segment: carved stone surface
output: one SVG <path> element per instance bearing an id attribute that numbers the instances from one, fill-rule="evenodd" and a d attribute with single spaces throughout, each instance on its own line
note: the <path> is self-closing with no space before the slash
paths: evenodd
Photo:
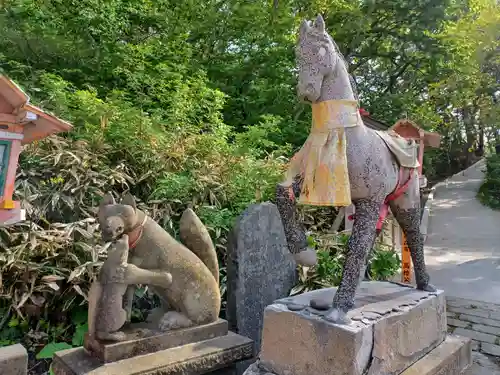
<path id="1" fill-rule="evenodd" d="M 400 375 L 468 375 L 472 365 L 471 354 L 471 339 L 455 336 L 448 336 L 443 343 L 442 343 L 429 353 L 401 373 Z M 244 375 L 285 375 L 270 372 L 258 361 L 248 368 Z M 320 375 L 312 372 L 308 375 Z M 378 374 L 387 374 L 385 371 Z M 288 375 L 295 375 L 293 372 Z"/>
<path id="2" fill-rule="evenodd" d="M 123 306 L 123 298 L 128 288 L 127 284 L 120 282 L 120 279 L 123 280 L 127 269 L 127 263 L 129 252 L 129 240 L 127 235 L 123 235 L 120 239 L 110 246 L 107 257 L 99 273 L 98 281 L 101 287 L 100 299 L 97 302 L 96 316 L 92 318 L 95 322 L 95 337 L 101 339 L 110 339 L 114 341 L 119 341 L 125 337 L 123 333 L 119 331 L 127 320 L 127 314 Z"/>
<path id="3" fill-rule="evenodd" d="M 180 374 L 187 375 L 197 375 L 207 373 L 227 367 L 231 368 L 234 363 L 254 357 L 253 342 L 248 338 L 229 332 L 227 335 L 204 341 L 181 346 L 102 365 L 97 359 L 87 355 L 83 348 L 78 348 L 61 351 L 55 354 L 52 366 L 55 375 L 168 375 Z"/>
<path id="4" fill-rule="evenodd" d="M 240 217 L 233 230 L 229 241 L 227 273 L 228 281 L 228 300 L 226 313 L 230 329 L 254 340 L 258 352 L 260 345 L 264 311 L 266 306 L 273 303 L 276 299 L 288 296 L 297 279 L 296 272 L 296 265 L 288 250 L 282 222 L 275 204 L 267 202 L 250 206 Z"/>
<path id="5" fill-rule="evenodd" d="M 334 369 L 338 374 L 359 375 L 398 374 L 443 342 L 447 331 L 444 293 L 440 291 L 430 293 L 386 282 L 362 282 L 355 300 L 355 306 L 347 315 L 353 321 L 347 325 L 334 324 L 324 318 L 324 312 L 310 308 L 311 299 L 331 301 L 337 288 L 329 288 L 279 300 L 266 308 L 260 357 L 261 363 L 267 370 L 281 375 L 290 374 L 297 375 L 326 374 Z M 287 305 L 292 305 L 292 312 Z"/>
<path id="6" fill-rule="evenodd" d="M 220 319 L 214 323 L 166 332 L 160 332 L 150 325 L 138 324 L 133 324 L 128 328 L 122 329 L 128 340 L 120 342 L 104 342 L 92 341 L 88 335 L 85 336 L 84 347 L 94 356 L 99 359 L 104 363 L 108 363 L 145 354 L 176 347 L 217 337 L 227 335 L 228 331 L 228 326 L 227 321 Z"/>

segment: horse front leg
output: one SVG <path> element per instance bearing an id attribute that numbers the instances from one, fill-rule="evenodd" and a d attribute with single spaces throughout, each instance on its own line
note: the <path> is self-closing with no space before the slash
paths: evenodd
<path id="1" fill-rule="evenodd" d="M 347 253 L 344 265 L 341 282 L 334 297 L 331 309 L 326 312 L 325 319 L 335 323 L 348 324 L 349 320 L 346 315 L 349 310 L 353 308 L 354 304 L 355 295 L 360 279 L 360 274 L 367 254 L 374 242 L 376 233 L 376 226 L 381 205 L 381 202 L 373 201 L 366 199 L 361 199 L 354 202 L 356 212 L 352 232 L 347 245 Z"/>
<path id="2" fill-rule="evenodd" d="M 300 194 L 302 183 L 301 179 L 297 177 L 289 188 L 278 183 L 276 190 L 276 203 L 283 225 L 288 248 L 295 260 L 297 264 L 308 267 L 316 265 L 317 259 L 315 250 L 308 248 L 306 235 L 304 225 L 297 219 L 296 204 L 296 199 Z"/>

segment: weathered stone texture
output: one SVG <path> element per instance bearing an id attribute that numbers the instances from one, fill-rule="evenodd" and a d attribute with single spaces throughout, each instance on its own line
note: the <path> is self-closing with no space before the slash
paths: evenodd
<path id="1" fill-rule="evenodd" d="M 78 348 L 61 351 L 54 354 L 53 369 L 55 375 L 176 375 L 180 374 L 187 375 L 197 375 L 207 373 L 227 367 L 231 370 L 234 363 L 254 357 L 253 344 L 250 339 L 229 332 L 228 335 L 196 343 L 181 346 L 102 365 L 98 360 L 87 355 L 83 348 Z"/>
<path id="2" fill-rule="evenodd" d="M 250 206 L 240 217 L 232 231 L 228 246 L 228 263 L 227 267 L 228 287 L 227 317 L 230 330 L 254 340 L 257 352 L 260 347 L 264 310 L 267 305 L 271 304 L 277 299 L 288 296 L 297 280 L 296 265 L 288 250 L 282 222 L 276 206 L 270 203 L 263 203 Z"/>
<path id="3" fill-rule="evenodd" d="M 12 345 L 0 348 L 0 374 L 11 375 L 27 375 L 28 355 L 27 351 L 24 346 L 20 344 Z"/>
<path id="4" fill-rule="evenodd" d="M 429 293 L 385 282 L 364 282 L 360 286 L 356 299 L 356 307 L 347 314 L 353 321 L 348 325 L 335 325 L 323 319 L 322 313 L 309 307 L 311 299 L 332 300 L 336 288 L 330 288 L 280 300 L 266 308 L 260 359 L 263 367 L 280 375 L 290 374 L 297 375 L 326 374 L 335 369 L 338 374 L 348 375 L 373 374 L 398 374 L 442 342 L 446 335 L 446 317 L 444 296 L 443 292 Z M 287 305 L 298 311 L 291 311 Z"/>
<path id="5" fill-rule="evenodd" d="M 228 332 L 228 326 L 227 321 L 220 319 L 217 321 L 209 324 L 165 332 L 155 332 L 148 328 L 148 325 L 139 325 L 136 329 L 133 324 L 130 329 L 124 331 L 131 339 L 121 342 L 108 342 L 106 343 L 96 342 L 92 345 L 88 345 L 88 336 L 85 337 L 84 347 L 104 363 L 108 363 L 141 355 L 188 344 L 226 335 Z M 146 331 L 147 337 L 141 337 L 143 331 Z"/>
<path id="6" fill-rule="evenodd" d="M 479 332 L 468 329 L 465 329 L 459 327 L 455 329 L 454 328 L 453 333 L 458 335 L 468 337 L 477 341 L 489 343 L 495 343 L 497 339 L 497 337 L 493 335 Z"/>
<path id="7" fill-rule="evenodd" d="M 496 304 L 469 300 L 455 297 L 447 298 L 448 324 L 452 333 L 472 338 L 472 350 L 481 351 L 488 354 L 500 356 L 500 350 L 495 350 L 495 347 L 500 348 L 500 305 Z"/>
<path id="8" fill-rule="evenodd" d="M 425 356 L 400 374 L 403 375 L 461 375 L 466 373 L 472 364 L 471 340 L 467 338 L 449 335 L 446 340 Z"/>
<path id="9" fill-rule="evenodd" d="M 448 336 L 444 341 L 430 352 L 397 375 L 477 375 L 470 372 L 472 363 L 470 339 L 456 336 Z M 244 375 L 284 375 L 287 373 L 272 372 L 268 372 L 269 369 L 258 360 L 248 368 Z M 340 372 L 330 370 L 327 374 L 344 374 L 344 372 Z M 386 372 L 380 372 L 376 375 L 384 375 L 389 374 Z M 320 375 L 320 373 L 310 372 L 309 375 Z M 296 375 L 292 371 L 289 375 Z"/>
<path id="10" fill-rule="evenodd" d="M 482 343 L 481 346 L 481 351 L 487 354 L 495 356 L 500 357 L 500 345 L 496 345 L 487 343 Z"/>

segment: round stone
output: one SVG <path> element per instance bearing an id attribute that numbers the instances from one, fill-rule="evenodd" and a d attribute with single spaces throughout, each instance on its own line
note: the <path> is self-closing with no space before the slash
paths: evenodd
<path id="1" fill-rule="evenodd" d="M 292 303 L 291 303 L 287 305 L 287 306 L 290 311 L 300 311 L 304 309 L 305 309 L 306 306 L 300 304 Z"/>
<path id="2" fill-rule="evenodd" d="M 331 308 L 332 306 L 332 302 L 328 300 L 320 299 L 312 299 L 310 302 L 310 306 L 315 309 L 318 310 L 327 310 Z"/>

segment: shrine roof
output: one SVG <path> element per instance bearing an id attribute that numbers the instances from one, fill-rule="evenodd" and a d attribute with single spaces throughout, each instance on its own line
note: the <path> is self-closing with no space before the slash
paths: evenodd
<path id="1" fill-rule="evenodd" d="M 408 119 L 399 119 L 389 130 L 393 130 L 400 134 L 409 138 L 420 139 L 420 132 L 423 131 L 424 135 L 424 144 L 429 147 L 438 148 L 440 145 L 441 140 L 441 136 L 439 133 L 427 131 L 420 127 L 414 122 Z"/>
<path id="2" fill-rule="evenodd" d="M 45 138 L 53 134 L 69 131 L 72 127 L 71 124 L 56 117 L 29 103 L 30 98 L 17 84 L 5 76 L 0 74 L 0 123 L 9 126 L 3 131 L 11 133 L 23 133 L 22 143 L 24 144 Z"/>

